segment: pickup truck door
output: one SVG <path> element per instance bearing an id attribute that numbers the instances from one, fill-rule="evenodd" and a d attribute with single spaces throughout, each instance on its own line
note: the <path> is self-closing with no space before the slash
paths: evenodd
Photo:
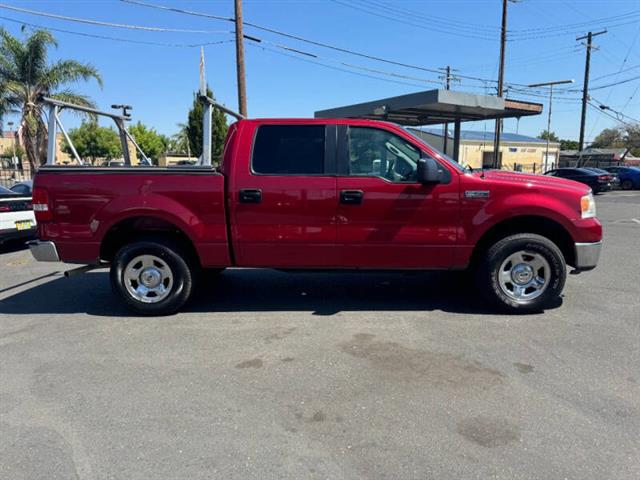
<path id="1" fill-rule="evenodd" d="M 232 218 L 231 227 L 236 264 L 240 266 L 258 266 L 304 268 L 319 268 L 337 265 L 336 238 L 337 233 L 336 220 L 337 201 L 336 182 L 336 126 L 322 123 L 301 124 L 261 123 L 246 122 L 237 153 L 234 165 L 235 169 L 229 195 Z"/>
<path id="2" fill-rule="evenodd" d="M 337 187 L 339 200 L 338 213 L 338 249 L 340 253 L 340 264 L 346 267 L 367 268 L 450 268 L 453 263 L 459 217 L 459 176 L 452 173 L 448 184 L 422 185 L 416 181 L 416 167 L 418 158 L 429 155 L 419 145 L 392 131 L 379 128 L 339 125 L 338 130 L 338 172 Z"/>

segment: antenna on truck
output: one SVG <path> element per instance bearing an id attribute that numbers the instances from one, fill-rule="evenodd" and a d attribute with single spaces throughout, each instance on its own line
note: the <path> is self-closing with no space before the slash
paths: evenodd
<path id="1" fill-rule="evenodd" d="M 197 164 L 204 166 L 211 166 L 212 162 L 211 153 L 212 129 L 212 119 L 213 109 L 215 108 L 239 120 L 247 118 L 246 117 L 218 103 L 212 98 L 207 95 L 205 75 L 205 70 L 204 51 L 201 46 L 200 63 L 200 71 L 199 100 L 204 104 L 203 121 L 203 143 L 202 154 Z"/>

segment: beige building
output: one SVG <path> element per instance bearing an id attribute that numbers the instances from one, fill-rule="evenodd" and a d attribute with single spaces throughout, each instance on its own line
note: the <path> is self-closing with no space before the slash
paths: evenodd
<path id="1" fill-rule="evenodd" d="M 17 146 L 18 144 L 17 138 L 14 138 L 15 132 L 4 132 L 0 137 L 0 157 L 5 158 L 11 158 L 13 154 L 14 142 Z M 62 151 L 61 147 L 63 139 L 62 133 L 57 135 L 56 157 L 57 163 L 65 164 L 74 162 L 71 156 Z M 23 163 L 27 163 L 28 166 L 28 162 L 24 161 Z"/>
<path id="2" fill-rule="evenodd" d="M 163 167 L 182 165 L 189 163 L 191 164 L 196 163 L 198 159 L 192 156 L 190 157 L 186 155 L 182 154 L 170 153 L 163 153 L 158 159 L 158 166 Z"/>
<path id="3" fill-rule="evenodd" d="M 559 142 L 550 142 L 548 159 L 546 155 L 546 141 L 541 139 L 513 133 L 505 133 L 501 134 L 500 155 L 502 168 L 506 170 L 540 173 L 557 167 L 560 148 Z M 493 161 L 494 136 L 492 132 L 461 130 L 459 163 L 463 165 L 468 165 L 473 168 L 490 167 Z M 417 129 L 411 128 L 412 132 L 422 138 L 428 143 L 443 152 L 444 135 L 442 130 L 431 129 Z M 453 156 L 453 137 L 449 131 L 446 154 Z"/>

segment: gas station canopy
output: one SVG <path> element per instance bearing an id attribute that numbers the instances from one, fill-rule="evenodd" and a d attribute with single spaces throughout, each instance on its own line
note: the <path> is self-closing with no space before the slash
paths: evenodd
<path id="1" fill-rule="evenodd" d="M 542 104 L 502 98 L 495 96 L 479 95 L 442 89 L 437 89 L 388 98 L 315 112 L 315 118 L 360 118 L 389 121 L 406 126 L 419 126 L 449 123 L 454 123 L 454 149 L 453 156 L 456 162 L 459 158 L 461 122 L 511 118 L 537 115 L 542 112 Z"/>
<path id="2" fill-rule="evenodd" d="M 406 126 L 420 126 L 437 124 L 484 120 L 502 118 L 513 118 L 536 115 L 542 112 L 542 104 L 501 98 L 495 96 L 477 95 L 469 93 L 440 89 L 420 92 L 325 110 L 315 112 L 315 118 L 362 118 L 391 121 Z"/>

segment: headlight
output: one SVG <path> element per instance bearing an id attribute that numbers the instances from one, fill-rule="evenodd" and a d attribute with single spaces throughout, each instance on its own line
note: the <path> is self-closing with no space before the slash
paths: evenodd
<path id="1" fill-rule="evenodd" d="M 581 214 L 581 218 L 584 219 L 592 218 L 596 217 L 596 207 L 593 195 L 594 194 L 590 193 L 582 197 L 580 202 Z"/>

